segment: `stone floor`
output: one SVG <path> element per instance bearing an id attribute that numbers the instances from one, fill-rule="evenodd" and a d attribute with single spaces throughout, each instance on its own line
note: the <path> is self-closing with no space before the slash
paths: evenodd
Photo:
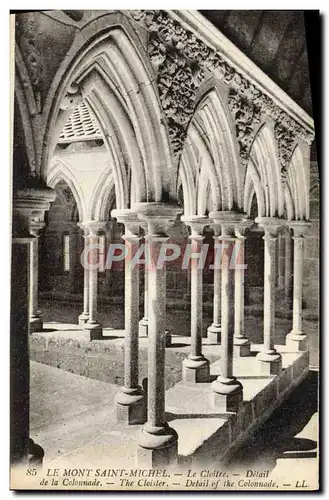
<path id="1" fill-rule="evenodd" d="M 122 364 L 124 340 L 122 306 L 101 307 L 99 317 L 106 329 L 107 340 L 89 342 L 88 335 L 74 324 L 81 309 L 79 304 L 73 303 L 68 307 L 60 302 L 43 303 L 45 324 L 45 331 L 31 335 L 32 342 L 40 342 L 40 353 L 44 356 L 53 342 L 56 361 L 45 362 L 53 367 L 31 361 L 31 437 L 46 450 L 45 467 L 70 463 L 77 467 L 86 460 L 96 468 L 98 463 L 104 465 L 104 457 L 108 467 L 136 467 L 136 441 L 140 426 L 128 427 L 122 431 L 122 427 L 116 423 L 113 400 L 122 382 L 120 376 L 112 383 L 107 374 L 102 380 L 96 380 L 89 361 L 89 371 L 78 371 L 79 375 L 67 372 L 72 371 L 72 359 L 82 368 L 82 358 L 77 355 L 76 345 L 89 354 L 101 372 L 107 368 L 107 373 L 119 373 L 118 369 L 109 363 L 109 353 L 121 352 L 119 361 L 116 353 L 113 359 Z M 274 411 L 273 415 L 235 451 L 229 465 L 238 475 L 240 470 L 265 468 L 271 471 L 271 477 L 282 477 L 288 471 L 297 471 L 296 481 L 300 478 L 298 470 L 305 467 L 316 479 L 317 473 L 317 453 L 318 431 L 317 408 L 317 371 L 311 371 L 306 380 L 292 392 L 288 401 Z M 179 396 L 180 386 L 181 361 L 189 350 L 189 311 L 168 311 L 167 317 L 173 337 L 173 345 L 166 350 L 166 402 L 167 418 L 180 435 L 193 436 L 192 440 L 180 439 L 179 452 L 181 457 L 189 456 L 203 442 L 215 435 L 225 423 L 222 415 L 213 415 L 208 411 L 210 418 L 205 418 L 204 389 L 198 395 L 194 393 L 184 398 Z M 244 400 L 253 400 L 259 391 L 271 384 L 271 380 L 257 380 L 254 384 L 250 379 L 255 359 L 253 355 L 235 364 L 238 376 L 244 378 Z M 253 351 L 261 340 L 262 318 L 246 316 L 246 332 L 254 344 Z M 310 340 L 310 365 L 317 366 L 318 356 L 316 323 L 305 320 L 304 325 Z M 220 346 L 210 345 L 205 338 L 203 344 L 204 353 L 212 363 L 212 374 L 217 375 Z M 284 338 L 289 329 L 289 321 L 278 317 L 276 323 L 278 344 L 284 344 Z M 140 338 L 141 365 L 146 369 L 147 349 L 147 338 Z M 195 408 L 194 414 L 189 414 L 184 407 L 191 400 Z M 294 489 L 295 482 L 292 478 L 283 488 Z M 205 315 L 205 326 L 212 320 Z M 293 361 L 288 354 L 286 365 Z M 61 359 L 61 369 L 56 368 L 60 357 Z M 99 361 L 104 353 L 104 365 Z M 214 461 L 213 468 L 221 467 Z M 63 349 L 63 356 L 59 354 L 61 345 Z M 113 489 L 113 482 L 106 488 Z M 65 324 L 56 323 L 65 319 Z"/>
<path id="2" fill-rule="evenodd" d="M 70 303 L 59 300 L 46 300 L 44 299 L 40 301 L 40 307 L 43 312 L 43 317 L 46 322 L 59 322 L 72 324 L 76 324 L 78 316 L 82 310 L 81 303 L 72 301 Z M 167 310 L 167 326 L 172 334 L 186 337 L 190 335 L 190 310 L 176 309 L 171 308 Z M 124 314 L 123 305 L 102 303 L 99 307 L 99 320 L 104 327 L 116 329 L 124 329 Z M 303 323 L 304 331 L 308 336 L 310 359 L 310 366 L 318 369 L 319 363 L 319 327 L 317 322 L 306 318 L 309 316 L 305 310 L 305 317 Z M 262 343 L 262 332 L 263 324 L 262 317 L 252 315 L 252 308 L 245 317 L 245 332 L 252 343 Z M 276 327 L 276 343 L 281 345 L 285 343 L 285 337 L 291 328 L 291 320 L 285 318 L 286 311 L 277 310 Z M 206 329 L 212 322 L 211 311 L 205 310 L 203 316 L 204 333 L 206 336 Z"/>
<path id="3" fill-rule="evenodd" d="M 46 450 L 44 469 L 50 467 L 73 467 L 86 466 L 93 467 L 104 466 L 118 468 L 135 467 L 136 441 L 140 426 L 134 426 L 123 429 L 116 423 L 113 402 L 114 395 L 119 390 L 118 386 L 97 381 L 31 361 L 31 418 L 30 427 L 31 437 Z M 317 449 L 318 433 L 317 410 L 317 372 L 310 372 L 308 377 L 291 395 L 288 401 L 275 411 L 272 416 L 232 457 L 227 467 L 238 474 L 241 470 L 262 468 L 271 471 L 271 477 L 283 477 L 288 467 L 296 472 L 296 479 L 300 478 L 300 467 L 307 467 L 308 474 L 317 477 Z M 192 415 L 174 419 L 172 412 L 178 410 L 172 407 L 173 398 L 168 393 L 168 417 L 172 426 L 176 428 L 180 437 L 179 454 L 183 455 L 189 452 L 187 445 L 191 440 L 183 439 L 186 432 L 195 439 L 204 440 L 206 434 L 211 436 L 213 425 L 217 426 L 220 417 L 209 419 L 197 419 Z M 221 464 L 214 462 L 211 467 L 219 468 Z M 248 396 L 246 391 L 246 398 L 252 397 L 252 390 Z M 211 370 L 216 372 L 216 362 Z M 113 488 L 110 483 L 105 488 Z"/>

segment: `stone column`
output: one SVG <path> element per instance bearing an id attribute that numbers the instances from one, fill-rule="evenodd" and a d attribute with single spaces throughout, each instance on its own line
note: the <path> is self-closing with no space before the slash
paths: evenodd
<path id="1" fill-rule="evenodd" d="M 203 326 L 202 319 L 202 305 L 203 283 L 203 270 L 202 247 L 204 238 L 202 235 L 204 226 L 209 225 L 209 220 L 204 216 L 194 216 L 188 217 L 182 216 L 181 220 L 192 229 L 189 238 L 191 242 L 190 267 L 191 271 L 191 351 L 189 355 L 183 362 L 183 366 L 182 375 L 183 381 L 196 383 L 201 382 L 208 382 L 210 375 L 210 368 L 209 361 L 202 355 L 202 330 Z"/>
<path id="2" fill-rule="evenodd" d="M 280 374 L 282 367 L 282 359 L 280 353 L 277 352 L 274 346 L 275 340 L 275 304 L 276 300 L 275 293 L 276 265 L 277 235 L 283 223 L 280 219 L 267 217 L 261 217 L 254 220 L 265 231 L 264 240 L 264 332 L 263 347 L 261 351 L 257 354 L 256 358 L 259 362 L 259 369 L 262 374 L 271 375 Z"/>
<path id="3" fill-rule="evenodd" d="M 304 234 L 310 225 L 309 223 L 298 221 L 294 221 L 289 224 L 293 231 L 294 251 L 294 263 L 293 286 L 293 326 L 291 332 L 286 337 L 286 345 L 294 351 L 302 351 L 307 350 L 307 338 L 302 329 L 302 284 L 303 276 L 304 254 Z"/>
<path id="4" fill-rule="evenodd" d="M 78 229 L 77 224 L 74 222 L 70 224 L 69 237 L 70 235 L 70 246 L 69 251 L 70 249 L 69 258 L 70 265 L 69 274 L 69 292 L 75 294 L 77 291 L 77 280 L 76 271 L 77 255 L 78 233 Z"/>
<path id="5" fill-rule="evenodd" d="M 237 411 L 243 401 L 243 389 L 241 384 L 233 375 L 233 346 L 234 324 L 235 315 L 234 310 L 234 287 L 235 275 L 234 264 L 230 266 L 235 243 L 235 226 L 243 219 L 243 214 L 231 212 L 214 211 L 209 213 L 209 216 L 212 220 L 218 233 L 221 226 L 221 234 L 220 239 L 222 246 L 222 279 L 221 302 L 221 325 L 222 329 L 221 348 L 221 374 L 212 384 L 212 405 L 224 411 Z"/>
<path id="6" fill-rule="evenodd" d="M 138 203 L 133 208 L 134 212 L 138 213 L 140 219 L 147 222 L 148 228 L 146 237 L 148 248 L 148 313 L 148 386 L 147 422 L 140 433 L 138 453 L 138 466 L 147 468 L 154 467 L 162 467 L 177 461 L 177 443 L 178 437 L 176 431 L 169 427 L 165 419 L 165 321 L 166 295 L 166 277 L 165 266 L 161 265 L 162 246 L 169 240 L 166 233 L 168 226 L 174 221 L 181 209 L 167 204 L 153 202 L 155 203 Z"/>
<path id="7" fill-rule="evenodd" d="M 144 315 L 142 319 L 140 320 L 139 325 L 139 336 L 143 337 L 147 337 L 148 335 L 148 271 L 147 266 L 144 266 Z M 147 223 L 142 223 L 141 226 L 144 230 L 144 234 L 147 234 Z M 144 240 L 144 244 L 146 244 L 146 240 Z"/>
<path id="8" fill-rule="evenodd" d="M 142 389 L 139 385 L 139 337 L 138 333 L 139 327 L 139 268 L 134 259 L 139 248 L 140 237 L 139 236 L 139 220 L 137 214 L 133 213 L 128 210 L 112 210 L 111 215 L 125 225 L 125 234 L 121 237 L 124 239 L 127 251 L 125 259 L 125 346 L 124 369 L 124 385 L 116 398 L 117 420 L 125 423 L 129 425 L 136 424 L 143 424 L 146 420 L 146 401 L 144 393 Z"/>
<path id="9" fill-rule="evenodd" d="M 285 237 L 284 228 L 282 229 L 284 230 L 280 232 L 278 236 L 278 284 L 279 290 L 284 290 L 285 282 Z"/>
<path id="10" fill-rule="evenodd" d="M 237 225 L 235 232 L 236 237 L 235 246 L 235 297 L 234 301 L 235 305 L 235 319 L 233 344 L 234 346 L 233 351 L 235 356 L 239 357 L 250 356 L 250 341 L 246 336 L 244 330 L 244 285 L 246 269 L 245 268 L 245 230 L 252 225 L 252 221 L 244 221 Z"/>
<path id="11" fill-rule="evenodd" d="M 41 223 L 44 219 L 44 212 L 50 208 L 50 204 L 55 198 L 55 193 L 50 189 L 34 189 L 14 191 L 13 200 L 11 276 L 10 343 L 10 465 L 18 464 L 28 466 L 29 458 L 35 464 L 41 464 L 44 453 L 42 448 L 34 443 L 29 437 L 29 422 L 30 414 L 29 395 L 30 391 L 29 346 L 28 334 L 29 330 L 29 304 L 31 289 L 29 284 L 30 262 L 30 246 L 33 238 L 29 231 L 31 220 Z"/>
<path id="12" fill-rule="evenodd" d="M 208 327 L 207 332 L 207 336 L 210 343 L 215 344 L 220 344 L 221 340 L 221 298 L 221 241 L 219 235 L 215 231 L 214 238 L 214 275 L 213 298 L 213 323 Z M 220 259 L 217 255 L 216 248 L 220 254 Z M 216 231 L 216 226 L 213 230 Z"/>
<path id="13" fill-rule="evenodd" d="M 88 267 L 84 265 L 84 278 L 83 301 L 83 312 L 79 315 L 78 320 L 78 324 L 83 327 L 89 318 L 89 272 Z M 77 224 L 82 228 L 84 232 L 84 250 L 86 253 L 88 246 L 88 229 L 81 224 Z"/>
<path id="14" fill-rule="evenodd" d="M 29 333 L 40 331 L 43 329 L 43 323 L 38 306 L 38 284 L 39 262 L 39 237 L 40 231 L 45 226 L 45 222 L 30 220 L 30 234 L 35 237 L 31 239 L 30 246 L 30 254 L 29 277 L 30 298 L 29 303 Z"/>
<path id="15" fill-rule="evenodd" d="M 91 221 L 82 222 L 83 227 L 87 228 L 89 232 L 88 239 L 88 249 L 89 273 L 89 317 L 87 321 L 84 325 L 84 329 L 90 332 L 90 341 L 102 338 L 102 332 L 103 330 L 101 325 L 97 319 L 97 298 L 98 276 L 99 254 L 99 238 L 98 231 L 104 227 L 105 222 Z"/>
<path id="16" fill-rule="evenodd" d="M 293 274 L 292 269 L 293 259 L 292 240 L 290 228 L 286 226 L 285 237 L 285 294 L 285 301 L 288 308 L 292 309 L 292 301 L 293 279 Z"/>

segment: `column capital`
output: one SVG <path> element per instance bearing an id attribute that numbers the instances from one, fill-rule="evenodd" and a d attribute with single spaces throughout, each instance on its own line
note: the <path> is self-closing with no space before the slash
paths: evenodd
<path id="1" fill-rule="evenodd" d="M 297 221 L 289 221 L 288 226 L 289 228 L 293 230 L 293 238 L 302 238 L 311 226 L 311 223 L 307 221 L 301 221 L 295 220 Z"/>
<path id="2" fill-rule="evenodd" d="M 55 200 L 56 194 L 54 190 L 50 188 L 30 188 L 22 190 L 17 190 L 13 195 L 13 237 L 29 237 L 30 221 L 33 220 L 42 222 L 44 219 L 45 212 L 49 210 L 51 202 Z"/>
<path id="3" fill-rule="evenodd" d="M 193 215 L 195 216 L 181 216 L 181 221 L 191 228 L 191 234 L 190 238 L 193 238 L 202 236 L 204 227 L 210 224 L 211 222 L 209 218 L 205 216 L 197 215 Z"/>
<path id="4" fill-rule="evenodd" d="M 282 227 L 283 226 L 285 225 L 285 221 L 282 219 L 274 217 L 256 217 L 255 222 L 263 229 L 264 229 L 265 234 L 265 238 L 268 237 L 276 238 L 278 234 Z"/>
<path id="5" fill-rule="evenodd" d="M 31 234 L 36 237 L 39 237 L 39 234 L 41 230 L 45 227 L 45 222 L 30 220 L 29 229 Z"/>
<path id="6" fill-rule="evenodd" d="M 118 222 L 119 222 L 125 225 L 126 234 L 122 236 L 127 238 L 131 237 L 135 237 L 133 238 L 139 237 L 139 233 L 140 221 L 137 214 L 130 209 L 115 209 L 111 211 L 111 217 L 116 218 Z"/>
<path id="7" fill-rule="evenodd" d="M 132 210 L 137 214 L 139 219 L 146 222 L 148 225 L 148 234 L 160 237 L 167 237 L 166 233 L 168 228 L 173 225 L 179 213 L 182 213 L 182 208 L 177 205 L 173 205 L 160 202 L 141 202 L 133 205 Z"/>
<path id="8" fill-rule="evenodd" d="M 231 211 L 212 211 L 209 213 L 209 217 L 212 221 L 212 226 L 214 229 L 215 234 L 218 238 L 221 231 L 221 239 L 224 239 L 226 237 L 231 238 L 235 238 L 236 234 L 236 230 L 247 217 L 247 214 Z"/>
<path id="9" fill-rule="evenodd" d="M 254 221 L 250 219 L 243 219 L 242 221 L 237 223 L 235 226 L 235 234 L 238 239 L 245 239 L 245 234 L 246 230 L 250 228 L 254 223 Z"/>
<path id="10" fill-rule="evenodd" d="M 85 221 L 82 221 L 79 226 L 89 231 L 89 235 L 92 236 L 96 236 L 100 230 L 102 230 L 105 228 L 107 221 L 99 221 L 89 220 Z"/>

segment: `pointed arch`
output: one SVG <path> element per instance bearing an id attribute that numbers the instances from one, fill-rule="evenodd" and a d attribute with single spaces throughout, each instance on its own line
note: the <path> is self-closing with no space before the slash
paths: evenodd
<path id="1" fill-rule="evenodd" d="M 281 170 L 278 155 L 277 146 L 274 135 L 273 125 L 267 122 L 260 127 L 251 146 L 250 159 L 248 167 L 252 164 L 258 175 L 262 189 L 265 202 L 265 216 L 272 217 L 279 216 L 283 216 L 284 210 L 284 196 L 281 175 Z"/>
<path id="2" fill-rule="evenodd" d="M 92 194 L 92 198 L 90 210 L 90 215 L 89 219 L 99 221 L 107 220 L 110 209 L 109 206 L 111 199 L 111 195 L 114 189 L 115 192 L 115 185 L 113 173 L 112 169 L 107 169 L 109 170 L 104 171 L 99 180 Z M 117 196 L 114 197 L 117 199 Z"/>
<path id="3" fill-rule="evenodd" d="M 136 192 L 136 201 L 161 201 L 165 195 L 170 198 L 177 196 L 167 131 L 156 89 L 154 72 L 142 48 L 142 44 L 125 16 L 119 15 L 114 18 L 108 15 L 92 26 L 98 33 L 91 36 L 92 30 L 90 25 L 81 30 L 81 38 L 85 38 L 84 43 L 78 42 L 71 48 L 68 59 L 60 69 L 57 76 L 57 94 L 51 103 L 48 103 L 49 117 L 46 135 L 49 144 L 44 151 L 42 165 L 43 172 L 54 150 L 58 135 L 67 118 L 67 113 L 62 113 L 60 108 L 67 91 L 71 86 L 78 86 L 85 100 L 93 111 L 103 133 L 105 143 L 114 158 L 113 171 L 118 205 L 124 208 L 130 205 L 131 200 L 125 189 L 128 173 L 132 172 L 131 177 L 139 188 Z M 118 151 L 122 150 L 123 161 L 119 161 Z M 106 24 L 105 18 L 112 21 Z M 117 23 L 111 26 L 115 19 Z"/>
<path id="4" fill-rule="evenodd" d="M 256 196 L 259 217 L 264 217 L 266 213 L 265 199 L 264 194 L 262 187 L 260 178 L 258 173 L 251 160 L 247 167 L 244 188 L 244 196 L 243 209 L 250 217 L 252 208 L 252 202 L 255 194 Z"/>
<path id="5" fill-rule="evenodd" d="M 297 145 L 294 150 L 287 172 L 287 178 L 286 182 L 291 196 L 291 202 L 294 208 L 294 218 L 298 220 L 309 219 L 309 197 L 310 181 L 309 162 L 309 158 L 305 157 L 304 153 L 300 145 Z"/>
<path id="6" fill-rule="evenodd" d="M 86 206 L 85 205 L 83 195 L 79 183 L 75 177 L 71 169 L 66 166 L 65 163 L 57 159 L 56 160 L 47 171 L 47 176 L 46 180 L 48 187 L 55 188 L 58 183 L 64 180 L 69 187 L 75 199 L 77 206 L 79 214 L 80 221 L 87 220 Z"/>
<path id="7" fill-rule="evenodd" d="M 185 179 L 192 178 L 187 170 L 193 171 L 193 181 L 194 189 L 190 189 L 189 198 L 194 193 L 198 198 L 192 203 L 188 202 L 189 210 L 194 210 L 190 215 L 206 211 L 209 205 L 215 210 L 229 210 L 242 206 L 241 192 L 241 166 L 239 158 L 232 119 L 218 88 L 213 87 L 202 96 L 188 127 L 187 134 L 179 167 L 178 175 Z M 192 166 L 188 160 L 192 150 L 198 152 L 199 160 L 198 166 Z M 211 202 L 204 203 L 208 192 Z"/>

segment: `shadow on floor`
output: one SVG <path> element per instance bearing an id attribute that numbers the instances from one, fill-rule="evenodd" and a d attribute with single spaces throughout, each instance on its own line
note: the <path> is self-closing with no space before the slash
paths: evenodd
<path id="1" fill-rule="evenodd" d="M 308 376 L 295 390 L 286 402 L 272 414 L 270 418 L 259 428 L 258 432 L 249 439 L 234 455 L 230 460 L 230 464 L 234 464 L 234 466 L 252 467 L 259 462 L 269 469 L 275 467 L 277 458 L 313 458 L 317 456 L 317 442 L 310 439 L 300 438 L 294 437 L 301 432 L 308 423 L 313 415 L 318 411 L 318 371 L 310 371 Z"/>

